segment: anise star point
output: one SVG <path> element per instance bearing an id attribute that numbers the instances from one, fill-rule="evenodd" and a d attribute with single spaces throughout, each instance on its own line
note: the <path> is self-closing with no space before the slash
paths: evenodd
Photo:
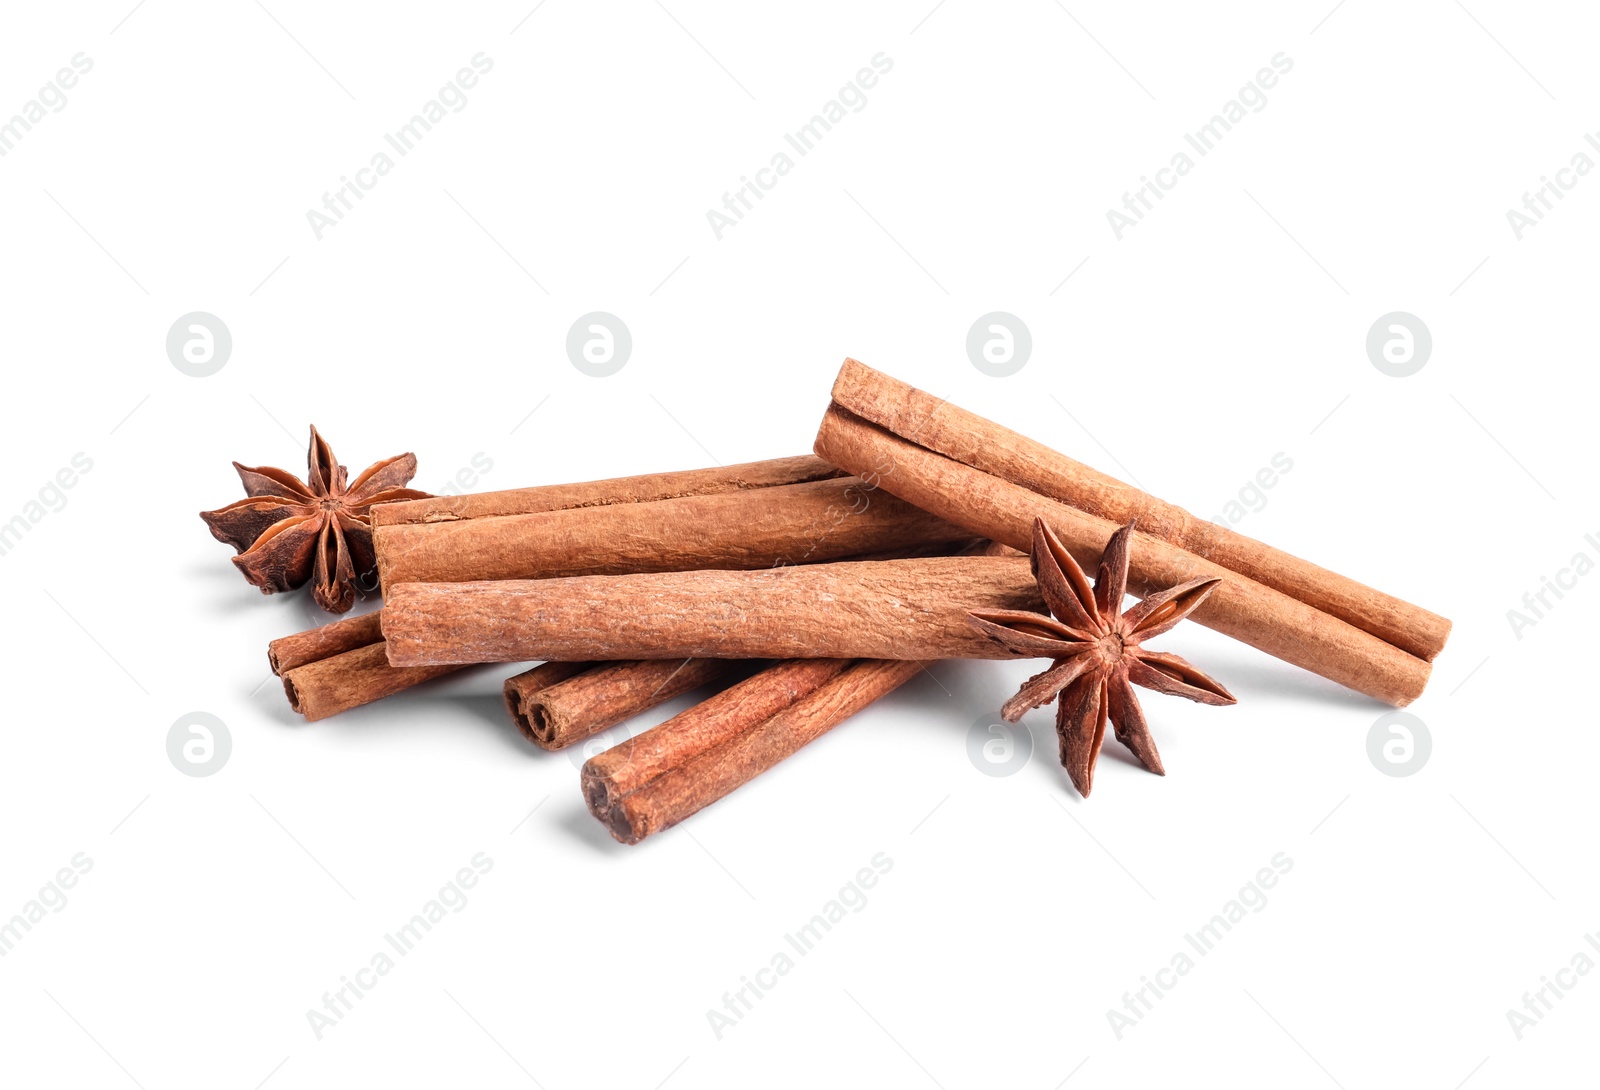
<path id="1" fill-rule="evenodd" d="M 1219 683 L 1177 655 L 1146 650 L 1142 642 L 1169 631 L 1193 612 L 1222 581 L 1218 578 L 1201 578 L 1151 594 L 1124 613 L 1121 607 L 1126 589 L 1134 522 L 1117 530 L 1107 542 L 1093 586 L 1071 554 L 1041 518 L 1034 521 L 1032 567 L 1050 616 L 1018 610 L 973 611 L 969 620 L 979 631 L 1019 656 L 1053 658 L 1051 667 L 1029 679 L 1002 708 L 1002 718 L 1013 723 L 1028 711 L 1056 699 L 1061 762 L 1081 795 L 1088 798 L 1108 721 L 1119 739 L 1149 771 L 1164 776 L 1162 761 L 1132 686 L 1136 685 L 1212 705 L 1233 705 L 1237 700 Z"/>
<path id="2" fill-rule="evenodd" d="M 428 497 L 427 493 L 404 487 L 416 472 L 416 457 L 408 452 L 373 464 L 353 482 L 314 426 L 310 430 L 307 481 L 273 467 L 249 467 L 233 462 L 248 496 L 202 516 L 217 539 L 237 549 L 233 561 L 249 582 L 268 594 L 295 589 L 313 579 L 313 597 L 321 608 L 336 613 L 347 612 L 354 603 L 356 578 L 376 569 L 369 510 L 377 503 Z"/>

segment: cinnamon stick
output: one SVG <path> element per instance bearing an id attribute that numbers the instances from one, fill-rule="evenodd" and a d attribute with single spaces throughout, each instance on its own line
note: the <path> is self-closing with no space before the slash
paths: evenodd
<path id="1" fill-rule="evenodd" d="M 783 760 L 858 711 L 910 680 L 929 663 L 917 661 L 799 661 L 781 663 L 588 761 L 580 773 L 585 803 L 617 841 L 632 845 L 687 818 Z"/>
<path id="2" fill-rule="evenodd" d="M 604 505 L 645 502 L 814 481 L 843 475 L 842 471 L 811 454 L 719 467 L 642 475 L 580 483 L 540 486 L 454 496 L 439 496 L 384 504 L 372 509 L 373 527 L 441 522 Z"/>
<path id="3" fill-rule="evenodd" d="M 1447 641 L 1452 622 L 1441 616 L 1211 522 L 1080 463 L 1048 447 L 852 359 L 846 359 L 832 390 L 833 402 L 855 415 L 913 443 L 1009 482 L 1120 525 L 1136 519 L 1141 532 L 1174 545 L 1343 620 L 1427 661 L 1432 661 Z M 864 474 L 869 467 L 835 457 L 819 446 L 818 453 L 849 470 Z M 884 485 L 893 493 L 895 482 L 885 476 Z"/>
<path id="4" fill-rule="evenodd" d="M 881 490 L 870 488 L 850 477 L 659 500 L 422 524 L 390 525 L 374 530 L 380 580 L 387 591 L 401 584 L 703 569 L 747 569 L 808 563 L 879 550 L 970 539 L 972 535 Z"/>
<path id="5" fill-rule="evenodd" d="M 721 680 L 735 669 L 733 662 L 713 659 L 686 659 L 596 663 L 548 662 L 506 680 L 503 693 L 513 720 L 528 740 L 548 750 L 564 749 L 695 688 Z"/>
<path id="6" fill-rule="evenodd" d="M 282 682 L 291 708 L 312 722 L 366 704 L 460 669 L 456 666 L 395 667 L 389 664 L 380 629 L 380 611 L 275 640 L 269 646 L 269 660 Z"/>
<path id="7" fill-rule="evenodd" d="M 1191 619 L 1285 660 L 1395 706 L 1407 705 L 1423 691 L 1431 671 L 1431 664 L 1341 619 L 1155 537 L 1137 531 L 1131 548 L 1130 590 L 1138 596 L 1196 578 L 1222 578 L 1222 582 Z M 828 460 L 847 466 L 870 467 L 883 487 L 957 524 L 1019 549 L 1030 549 L 1033 518 L 1042 516 L 1080 563 L 1093 568 L 1117 525 L 918 445 L 833 405 L 825 414 L 816 447 Z"/>
<path id="8" fill-rule="evenodd" d="M 374 527 L 419 525 L 560 509 L 643 502 L 770 487 L 840 477 L 842 472 L 812 454 L 729 466 L 457 496 L 445 496 L 377 505 L 371 510 Z M 291 706 L 313 721 L 388 696 L 449 671 L 389 666 L 382 648 L 380 611 L 325 625 L 272 641 L 268 653 L 273 673 L 282 677 Z M 318 669 L 286 674 L 311 663 L 324 663 Z M 540 676 L 550 685 L 555 668 Z M 525 694 L 532 696 L 532 682 L 523 682 Z M 559 669 L 569 674 L 579 672 L 563 664 Z"/>
<path id="9" fill-rule="evenodd" d="M 967 620 L 971 609 L 1043 609 L 1026 557 L 942 557 L 938 558 L 816 564 L 756 571 L 700 571 L 456 583 L 402 583 L 391 587 L 382 625 L 390 662 L 398 666 L 507 661 L 720 658 L 1006 658 L 1011 654 L 976 631 Z"/>
<path id="10" fill-rule="evenodd" d="M 506 680 L 503 691 L 511 716 L 523 735 L 542 748 L 560 749 L 579 742 L 694 688 L 730 678 L 738 669 L 731 659 L 649 659 L 588 665 L 550 661 Z M 977 551 L 986 547 L 989 555 L 1020 555 L 1014 549 L 974 540 L 958 547 L 948 544 L 928 545 L 849 557 L 851 561 L 898 559 Z"/>
<path id="11" fill-rule="evenodd" d="M 269 663 L 275 676 L 305 663 L 316 661 L 381 641 L 381 618 L 374 612 L 344 619 L 271 641 L 268 648 Z"/>

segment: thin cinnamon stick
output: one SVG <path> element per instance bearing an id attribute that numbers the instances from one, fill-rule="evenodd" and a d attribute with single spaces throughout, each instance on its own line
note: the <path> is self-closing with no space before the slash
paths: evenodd
<path id="1" fill-rule="evenodd" d="M 642 475 L 580 483 L 550 485 L 453 496 L 442 496 L 384 504 L 372 509 L 373 527 L 441 522 L 604 505 L 645 502 L 814 481 L 843 475 L 842 471 L 811 454 L 719 467 Z"/>
<path id="2" fill-rule="evenodd" d="M 730 676 L 736 664 L 722 659 L 686 659 L 594 663 L 548 662 L 506 680 L 503 693 L 513 720 L 527 739 L 545 749 L 558 750 L 584 740 L 688 691 Z M 552 682 L 551 677 L 570 669 L 568 675 Z"/>
<path id="3" fill-rule="evenodd" d="M 292 668 L 381 641 L 381 619 L 376 611 L 344 619 L 271 641 L 268 648 L 269 663 L 274 674 L 279 675 Z"/>
<path id="4" fill-rule="evenodd" d="M 1137 531 L 1131 548 L 1130 591 L 1141 596 L 1191 579 L 1216 577 L 1224 580 L 1191 619 L 1294 664 L 1398 707 L 1408 704 L 1424 691 L 1432 665 L 1349 623 L 1162 540 Z M 1092 568 L 1117 525 L 907 441 L 833 404 L 826 413 L 816 442 L 819 453 L 840 465 L 871 468 L 885 489 L 969 529 L 1019 549 L 1030 549 L 1032 520 L 1042 516 L 1081 563 Z"/>
<path id="5" fill-rule="evenodd" d="M 852 359 L 845 360 L 831 392 L 835 403 L 849 412 L 911 442 L 982 471 L 1120 525 L 1136 518 L 1140 532 L 1170 543 L 1343 620 L 1429 662 L 1447 641 L 1452 622 L 1441 616 L 1211 522 L 1080 463 L 1048 447 Z M 861 474 L 868 468 L 830 457 L 830 461 Z M 883 483 L 892 493 L 896 482 L 885 476 Z"/>
<path id="6" fill-rule="evenodd" d="M 805 660 L 782 663 L 588 761 L 581 772 L 581 785 L 588 808 L 620 843 L 634 844 L 689 817 L 770 768 L 866 706 L 909 681 L 929 663 L 917 661 L 857 661 L 851 663 Z"/>
<path id="7" fill-rule="evenodd" d="M 280 676 L 291 708 L 310 721 L 316 721 L 375 701 L 458 670 L 459 666 L 444 665 L 413 667 L 394 667 L 388 663 L 384 643 L 380 641 L 284 670 Z"/>
<path id="8" fill-rule="evenodd" d="M 380 577 L 386 592 L 403 583 L 544 578 L 575 575 L 708 569 L 747 569 L 809 563 L 873 551 L 969 539 L 972 534 L 852 478 L 840 478 L 662 500 L 433 523 L 378 527 L 375 540 Z"/>
<path id="9" fill-rule="evenodd" d="M 391 663 L 401 666 L 494 661 L 722 658 L 1006 658 L 1011 654 L 976 631 L 967 620 L 971 609 L 1043 609 L 1026 557 L 943 557 L 939 558 L 817 564 L 756 571 L 701 571 L 457 583 L 402 583 L 391 587 L 382 625 Z"/>

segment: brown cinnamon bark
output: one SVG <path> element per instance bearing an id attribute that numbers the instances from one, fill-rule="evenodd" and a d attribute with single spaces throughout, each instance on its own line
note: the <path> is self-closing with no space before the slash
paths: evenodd
<path id="1" fill-rule="evenodd" d="M 620 843 L 634 844 L 687 818 L 773 766 L 863 708 L 907 682 L 928 664 L 920 661 L 799 661 L 782 663 L 586 762 L 580 780 L 588 808 Z"/>
<path id="2" fill-rule="evenodd" d="M 274 674 L 279 675 L 292 668 L 381 641 L 381 618 L 374 612 L 344 619 L 271 641 L 268 650 L 269 663 Z"/>
<path id="3" fill-rule="evenodd" d="M 389 664 L 381 634 L 381 610 L 331 623 L 272 641 L 268 648 L 269 664 L 282 681 L 291 708 L 312 722 L 357 707 L 455 671 L 459 666 L 395 667 Z"/>
<path id="4" fill-rule="evenodd" d="M 651 502 L 671 498 L 777 486 L 840 477 L 842 472 L 812 454 L 729 466 L 451 497 L 444 496 L 376 505 L 372 510 L 373 526 L 420 524 L 609 504 Z M 315 720 L 391 695 L 448 671 L 389 667 L 385 656 L 369 649 L 382 641 L 380 611 L 343 620 L 272 641 L 268 654 L 273 673 L 282 676 L 309 663 L 327 663 L 314 670 L 305 670 L 283 681 L 292 707 Z M 542 675 L 550 685 L 556 671 L 568 676 L 580 670 L 563 663 Z"/>
<path id="5" fill-rule="evenodd" d="M 1129 589 L 1140 596 L 1196 578 L 1221 578 L 1222 582 L 1191 619 L 1294 664 L 1398 707 L 1409 703 L 1422 693 L 1432 668 L 1429 663 L 1349 623 L 1141 531 L 1133 537 Z M 907 441 L 834 405 L 825 414 L 816 449 L 832 462 L 876 473 L 883 487 L 945 518 L 1018 549 L 1030 549 L 1033 518 L 1043 517 L 1081 564 L 1093 569 L 1117 525 Z"/>
<path id="6" fill-rule="evenodd" d="M 378 505 L 371 514 L 374 527 L 442 522 L 614 504 L 646 502 L 806 482 L 842 476 L 843 472 L 812 454 L 740 464 L 685 471 L 651 474 L 579 483 L 550 485 L 455 496 L 442 496 Z"/>
<path id="7" fill-rule="evenodd" d="M 316 721 L 375 701 L 460 669 L 456 666 L 396 667 L 389 665 L 383 641 L 371 644 L 287 669 L 280 675 L 290 706 L 310 721 Z"/>
<path id="8" fill-rule="evenodd" d="M 1006 658 L 1011 654 L 970 626 L 967 614 L 974 609 L 1043 609 L 1026 557 L 944 557 L 940 558 L 818 564 L 756 571 L 697 571 L 554 579 L 456 583 L 402 583 L 391 587 L 382 625 L 391 663 L 400 666 L 496 661 L 721 658 Z"/>
<path id="9" fill-rule="evenodd" d="M 552 750 L 566 748 L 686 692 L 729 676 L 736 665 L 726 660 L 688 659 L 596 663 L 548 662 L 506 680 L 503 691 L 512 718 L 525 737 L 540 747 Z M 564 671 L 567 676 L 552 680 Z"/>
<path id="10" fill-rule="evenodd" d="M 374 531 L 380 577 L 386 592 L 401 584 L 707 569 L 749 569 L 809 563 L 873 551 L 971 539 L 971 534 L 894 497 L 845 476 L 825 480 L 663 500 L 414 525 L 383 526 Z"/>
<path id="11" fill-rule="evenodd" d="M 1447 641 L 1452 622 L 1441 616 L 1211 522 L 1196 518 L 1180 507 L 1162 501 L 1030 439 L 852 359 L 846 360 L 831 391 L 835 403 L 849 412 L 915 444 L 1022 487 L 1120 525 L 1136 519 L 1140 532 L 1174 545 L 1343 620 L 1429 662 Z M 832 457 L 819 447 L 818 454 L 863 476 L 871 467 Z M 887 474 L 881 482 L 893 493 L 897 482 Z"/>

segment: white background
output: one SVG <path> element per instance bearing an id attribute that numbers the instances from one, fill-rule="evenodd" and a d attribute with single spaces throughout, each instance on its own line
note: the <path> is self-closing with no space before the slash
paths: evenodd
<path id="1" fill-rule="evenodd" d="M 374 1083 L 639 1087 L 852 1084 L 1069 1087 L 1169 1084 L 1203 1071 L 1234 1086 L 1518 1086 L 1588 1077 L 1600 976 L 1585 977 L 1519 1040 L 1506 1018 L 1600 928 L 1600 891 L 1591 864 L 1593 729 L 1589 579 L 1517 636 L 1506 614 L 1592 544 L 1593 261 L 1600 178 L 1586 177 L 1519 242 L 1505 213 L 1577 153 L 1596 124 L 1593 14 L 1579 6 L 1468 2 L 1164 5 L 1075 2 L 719 5 L 693 0 L 445 6 L 123 2 L 7 7 L 0 36 L 0 118 L 83 51 L 94 69 L 0 161 L 5 398 L 3 522 L 81 451 L 94 465 L 0 562 L 8 619 L 0 918 L 19 911 L 80 851 L 93 868 L 0 962 L 0 1064 L 14 1085 L 328 1087 Z M 843 357 L 853 355 L 1210 518 L 1280 451 L 1294 463 L 1239 529 L 1452 617 L 1457 630 L 1415 712 L 1429 727 L 1433 756 L 1413 777 L 1382 775 L 1366 752 L 1381 706 L 1191 624 L 1163 639 L 1240 696 L 1228 710 L 1146 699 L 1168 776 L 1149 776 L 1109 742 L 1088 803 L 1058 768 L 1049 712 L 1030 716 L 1033 761 L 1005 778 L 982 774 L 966 756 L 969 733 L 1036 664 L 947 663 L 685 825 L 634 849 L 614 845 L 582 807 L 573 760 L 527 747 L 502 713 L 497 668 L 308 726 L 291 714 L 265 667 L 266 641 L 323 620 L 301 595 L 262 598 L 194 515 L 240 495 L 229 459 L 301 469 L 310 422 L 352 469 L 413 449 L 431 491 L 484 455 L 480 489 L 577 480 L 805 452 Z M 494 867 L 453 913 L 319 1041 L 306 1016 L 479 851 Z M 705 216 L 881 51 L 893 71 L 720 242 Z M 1293 71 L 1120 242 L 1105 216 L 1280 52 Z M 1253 913 L 1119 1041 L 1106 1017 L 1280 851 L 1294 866 Z M 305 218 L 479 51 L 494 69 L 320 242 Z M 867 898 L 720 1040 L 707 1018 L 878 852 L 894 863 Z M 585 377 L 565 357 L 567 327 L 594 309 L 625 319 L 635 350 L 615 377 Z M 963 348 L 974 318 L 1000 309 L 1027 322 L 1034 355 L 1013 378 L 979 374 Z M 1413 378 L 1380 375 L 1363 348 L 1375 318 L 1402 309 L 1427 322 L 1434 354 Z M 193 310 L 222 318 L 235 347 L 213 378 L 186 378 L 166 358 L 167 328 Z M 211 778 L 180 775 L 165 753 L 169 725 L 194 710 L 227 722 L 232 758 Z"/>

